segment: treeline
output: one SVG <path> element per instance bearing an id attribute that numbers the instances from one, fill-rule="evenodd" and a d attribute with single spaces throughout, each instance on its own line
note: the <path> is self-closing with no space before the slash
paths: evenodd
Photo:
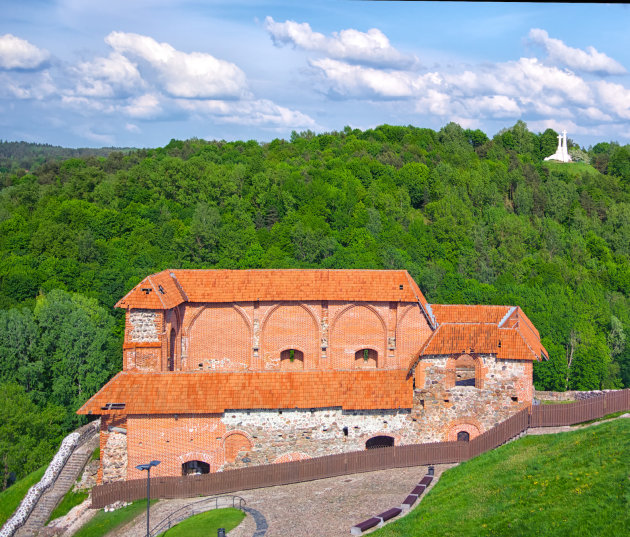
<path id="1" fill-rule="evenodd" d="M 91 156 L 103 156 L 105 157 L 114 151 L 119 151 L 124 153 L 128 153 L 133 150 L 129 148 L 116 148 L 112 147 L 106 148 L 67 148 L 46 144 L 42 144 L 23 142 L 12 142 L 0 140 L 0 172 L 24 172 L 35 168 L 48 161 L 55 160 L 61 160 L 69 158 L 85 158 Z"/>
<path id="2" fill-rule="evenodd" d="M 520 305 L 538 328 L 551 359 L 534 367 L 537 389 L 594 389 L 630 386 L 630 218 L 630 146 L 604 142 L 587 149 L 569 143 L 577 164 L 543 163 L 542 158 L 556 151 L 557 133 L 551 130 L 535 135 L 521 122 L 489 139 L 480 130 L 465 130 L 452 123 L 439 130 L 384 125 L 364 131 L 349 128 L 328 134 L 294 133 L 289 141 L 256 142 L 174 141 L 162 148 L 46 162 L 29 172 L 2 172 L 0 196 L 0 381 L 5 382 L 0 397 L 27 397 L 37 409 L 55 409 L 50 427 L 61 434 L 80 423 L 74 411 L 121 367 L 122 311 L 112 309 L 115 302 L 148 274 L 167 268 L 336 268 L 407 269 L 432 303 L 503 304 Z M 5 466 L 4 472 L 25 473 L 36 462 L 24 460 Z M 0 439 L 0 461 L 6 451 Z"/>

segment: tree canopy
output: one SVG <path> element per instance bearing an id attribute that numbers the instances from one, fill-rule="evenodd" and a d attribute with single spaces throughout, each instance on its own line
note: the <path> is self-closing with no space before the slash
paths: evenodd
<path id="1" fill-rule="evenodd" d="M 38 409 L 60 404 L 65 413 L 59 422 L 66 430 L 79 423 L 73 412 L 121 367 L 122 312 L 112 308 L 115 302 L 148 274 L 168 268 L 359 268 L 408 270 L 431 303 L 501 304 L 520 305 L 538 328 L 551 359 L 535 365 L 535 382 L 538 389 L 594 389 L 630 386 L 630 225 L 630 147 L 604 141 L 589 149 L 572 145 L 591 161 L 568 164 L 542 162 L 557 144 L 556 132 L 532 133 L 522 121 L 489 139 L 485 133 L 451 123 L 439 130 L 385 125 L 363 131 L 351 128 L 318 135 L 308 131 L 266 143 L 235 141 L 173 140 L 163 148 L 47 159 L 27 172 L 12 160 L 0 173 L 0 382 L 17 383 Z"/>

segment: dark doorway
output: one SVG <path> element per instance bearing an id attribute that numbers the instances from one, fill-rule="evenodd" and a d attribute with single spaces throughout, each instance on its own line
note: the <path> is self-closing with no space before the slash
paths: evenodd
<path id="1" fill-rule="evenodd" d="M 460 431 L 457 435 L 457 441 L 460 442 L 467 442 L 470 440 L 470 436 L 468 432 L 464 431 Z"/>
<path id="2" fill-rule="evenodd" d="M 369 439 L 366 443 L 366 449 L 374 449 L 379 448 L 390 447 L 394 446 L 394 438 L 389 436 L 377 436 Z"/>
<path id="3" fill-rule="evenodd" d="M 182 475 L 197 475 L 206 474 L 210 473 L 210 467 L 207 463 L 200 461 L 189 461 L 182 464 Z"/>

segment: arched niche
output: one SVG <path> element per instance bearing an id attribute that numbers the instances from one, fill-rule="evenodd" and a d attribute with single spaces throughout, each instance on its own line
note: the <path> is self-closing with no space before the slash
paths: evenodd
<path id="1" fill-rule="evenodd" d="M 276 305 L 267 315 L 262 324 L 260 343 L 261 354 L 266 364 L 279 364 L 273 366 L 282 368 L 283 352 L 294 350 L 294 364 L 296 361 L 296 351 L 302 353 L 301 364 L 297 363 L 295 365 L 305 369 L 317 368 L 320 343 L 320 336 L 318 323 L 314 315 L 306 305 L 295 302 L 287 302 Z"/>
<path id="2" fill-rule="evenodd" d="M 252 342 L 252 332 L 248 321 L 243 313 L 233 305 L 227 304 L 214 304 L 202 309 L 192 322 L 188 329 L 188 355 L 186 369 L 193 370 L 232 371 L 247 370 L 251 364 Z"/>

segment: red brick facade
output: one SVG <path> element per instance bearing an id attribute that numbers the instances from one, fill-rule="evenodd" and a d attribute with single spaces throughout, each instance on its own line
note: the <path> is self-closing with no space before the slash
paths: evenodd
<path id="1" fill-rule="evenodd" d="M 398 443 L 450 439 L 462 430 L 472 437 L 532 401 L 532 361 L 546 355 L 537 332 L 520 308 L 504 306 L 430 306 L 406 271 L 198 271 L 165 271 L 146 278 L 117 304 L 127 310 L 123 351 L 125 368 L 78 412 L 103 415 L 101 452 L 111 451 L 111 466 L 100 473 L 105 480 L 141 478 L 134 466 L 152 459 L 162 460 L 156 475 L 181 475 L 184 462 L 199 461 L 214 471 L 233 466 L 290 460 L 361 448 L 371 436 L 390 435 Z"/>

